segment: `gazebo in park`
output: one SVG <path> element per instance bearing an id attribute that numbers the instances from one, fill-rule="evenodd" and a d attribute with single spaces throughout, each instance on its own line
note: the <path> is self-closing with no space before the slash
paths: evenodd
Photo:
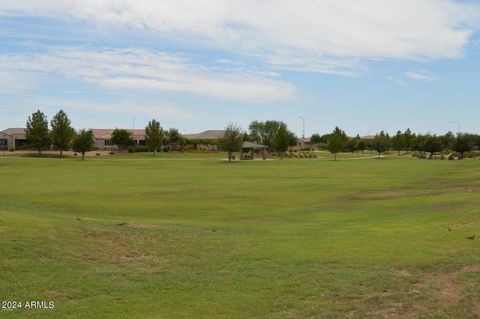
<path id="1" fill-rule="evenodd" d="M 266 161 L 266 152 L 267 146 L 259 144 L 252 142 L 248 142 L 248 141 L 243 143 L 240 149 L 240 159 L 243 160 L 253 160 L 255 155 L 255 151 L 260 150 L 262 151 L 262 159 Z"/>

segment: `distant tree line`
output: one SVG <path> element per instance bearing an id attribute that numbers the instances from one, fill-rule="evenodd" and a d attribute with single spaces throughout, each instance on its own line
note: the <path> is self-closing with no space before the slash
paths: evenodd
<path id="1" fill-rule="evenodd" d="M 60 151 L 60 157 L 63 157 L 63 152 L 70 149 L 81 154 L 83 160 L 86 153 L 95 149 L 94 136 L 93 130 L 89 129 L 84 129 L 77 131 L 71 126 L 71 122 L 66 113 L 62 109 L 57 113 L 49 123 L 45 114 L 39 110 L 29 116 L 26 124 L 25 135 L 31 148 L 37 150 L 40 156 L 43 151 L 52 148 Z M 145 146 L 146 150 L 153 152 L 154 155 L 161 150 L 163 145 L 169 144 L 170 145 L 174 144 L 183 147 L 186 143 L 186 139 L 181 135 L 177 129 L 173 128 L 166 130 L 162 128 L 159 122 L 154 119 L 152 119 L 145 128 Z M 110 141 L 113 145 L 117 145 L 121 151 L 127 149 L 134 143 L 132 131 L 117 128 L 112 133 Z"/>
<path id="2" fill-rule="evenodd" d="M 465 158 L 465 154 L 473 150 L 480 150 L 480 135 L 463 133 L 454 134 L 450 132 L 444 135 L 412 133 L 410 129 L 399 131 L 392 136 L 383 131 L 368 139 L 363 139 L 358 135 L 354 137 L 348 137 L 344 131 L 337 127 L 331 133 L 322 135 L 313 133 L 310 140 L 312 145 L 326 149 L 333 154 L 335 161 L 339 152 L 352 152 L 369 150 L 377 152 L 379 159 L 386 151 L 397 151 L 399 156 L 402 152 L 417 152 L 421 158 L 432 158 L 436 153 L 456 152 L 459 159 Z M 176 145 L 181 151 L 186 144 L 198 144 L 217 145 L 222 149 L 228 152 L 228 157 L 231 161 L 233 153 L 239 151 L 244 141 L 248 141 L 264 145 L 269 151 L 277 152 L 281 159 L 289 147 L 298 145 L 298 137 L 288 127 L 284 122 L 272 120 L 264 121 L 252 121 L 246 131 L 234 124 L 229 124 L 226 129 L 224 137 L 220 140 L 185 139 L 175 127 L 165 131 L 157 120 L 152 119 L 145 128 L 145 146 L 137 146 L 153 153 L 154 157 L 166 145 Z M 48 122 L 46 115 L 39 110 L 28 117 L 25 133 L 31 147 L 37 150 L 40 155 L 43 151 L 52 147 L 60 152 L 60 157 L 63 157 L 63 151 L 71 149 L 82 154 L 82 160 L 86 152 L 92 151 L 95 147 L 93 130 L 84 129 L 77 131 L 72 128 L 70 119 L 62 109 Z M 110 142 L 121 150 L 129 149 L 135 150 L 132 146 L 134 142 L 131 131 L 117 128 L 112 133 Z"/>
<path id="3" fill-rule="evenodd" d="M 323 135 L 315 134 L 311 136 L 311 143 L 329 150 L 332 153 L 362 151 L 369 150 L 376 151 L 379 157 L 384 153 L 388 151 L 397 151 L 399 156 L 403 152 L 418 152 L 421 157 L 431 158 L 438 153 L 455 152 L 459 154 L 459 159 L 464 158 L 465 153 L 475 150 L 480 150 L 480 135 L 463 133 L 454 134 L 450 131 L 444 135 L 438 135 L 429 133 L 425 134 L 413 134 L 410 129 L 403 131 L 398 131 L 395 135 L 391 136 L 383 131 L 375 135 L 374 139 L 363 139 L 358 135 L 352 138 L 348 137 L 345 133 L 337 127 L 332 133 Z"/>

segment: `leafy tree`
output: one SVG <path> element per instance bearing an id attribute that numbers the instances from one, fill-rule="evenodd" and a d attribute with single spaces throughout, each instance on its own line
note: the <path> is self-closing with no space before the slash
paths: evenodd
<path id="1" fill-rule="evenodd" d="M 362 153 L 362 155 L 367 147 L 367 143 L 363 140 L 362 141 L 359 137 L 357 140 L 357 142 L 356 149 L 361 151 Z"/>
<path id="2" fill-rule="evenodd" d="M 336 127 L 332 134 L 331 133 L 327 142 L 327 148 L 330 152 L 334 154 L 334 159 L 336 162 L 337 158 L 337 154 L 341 151 L 342 151 L 347 140 L 347 137 L 344 131 L 343 131 L 338 127 Z"/>
<path id="3" fill-rule="evenodd" d="M 255 121 L 251 122 L 249 127 L 250 133 L 250 137 L 256 142 L 261 143 L 265 145 L 270 149 L 274 149 L 274 142 L 278 129 L 282 126 L 287 124 L 282 122 L 273 120 L 263 122 Z"/>
<path id="4" fill-rule="evenodd" d="M 354 153 L 357 149 L 357 140 L 352 138 L 350 139 L 348 139 L 345 144 L 344 149 L 347 152 Z"/>
<path id="5" fill-rule="evenodd" d="M 184 144 L 185 146 L 186 140 L 180 133 L 177 128 L 171 128 L 166 132 L 165 137 L 166 143 L 170 144 L 174 144 L 179 145 L 182 150 L 183 150 L 183 148 Z"/>
<path id="6" fill-rule="evenodd" d="M 439 137 L 442 148 L 442 150 L 447 150 L 451 149 L 456 141 L 456 138 L 454 134 L 450 131 L 443 136 L 441 136 Z"/>
<path id="7" fill-rule="evenodd" d="M 286 126 L 285 125 L 285 129 L 287 129 L 288 135 L 288 146 L 296 146 L 298 143 L 298 139 L 296 135 L 296 134 L 288 130 Z"/>
<path id="8" fill-rule="evenodd" d="M 116 145 L 121 149 L 125 149 L 130 145 L 131 145 L 133 141 L 132 138 L 132 132 L 129 131 L 124 129 L 120 129 L 116 128 L 112 133 L 111 140 L 112 144 Z"/>
<path id="9" fill-rule="evenodd" d="M 380 158 L 381 154 L 389 150 L 390 146 L 390 139 L 388 135 L 383 130 L 378 134 L 377 134 L 372 142 L 372 146 L 373 150 L 377 151 L 378 155 L 378 158 Z"/>
<path id="10" fill-rule="evenodd" d="M 461 154 L 461 159 L 463 159 L 464 155 L 464 153 L 470 151 L 472 148 L 472 144 L 469 138 L 466 134 L 459 134 L 455 140 L 452 146 L 452 149 L 457 152 Z"/>
<path id="11" fill-rule="evenodd" d="M 66 114 L 62 109 L 53 118 L 50 124 L 52 129 L 50 135 L 52 143 L 56 149 L 60 150 L 60 156 L 62 159 L 64 150 L 68 150 L 71 144 L 73 138 L 75 134 L 75 130 L 71 126 L 71 122 Z"/>
<path id="12" fill-rule="evenodd" d="M 435 153 L 439 152 L 442 150 L 442 146 L 440 141 L 438 137 L 437 136 L 428 134 L 425 138 L 422 147 L 423 151 L 430 153 L 430 157 L 429 158 L 431 159 Z"/>
<path id="13" fill-rule="evenodd" d="M 291 143 L 292 138 L 290 133 L 287 129 L 286 125 L 281 125 L 277 131 L 277 132 L 274 139 L 273 144 L 275 151 L 279 152 L 280 154 L 281 159 L 283 160 L 284 152 L 287 151 L 288 147 Z"/>
<path id="14" fill-rule="evenodd" d="M 153 151 L 154 156 L 156 156 L 157 151 L 161 150 L 164 132 L 159 122 L 154 119 L 152 119 L 145 128 L 145 142 L 147 147 L 152 151 Z"/>
<path id="15" fill-rule="evenodd" d="M 73 150 L 82 154 L 82 160 L 84 160 L 85 154 L 87 152 L 94 150 L 94 135 L 92 129 L 88 130 L 82 129 L 84 130 L 79 131 L 77 135 L 74 136 L 73 141 Z"/>
<path id="16" fill-rule="evenodd" d="M 318 134 L 313 134 L 311 137 L 311 143 L 314 144 L 319 144 L 323 142 L 321 136 Z"/>
<path id="17" fill-rule="evenodd" d="M 46 115 L 39 110 L 37 112 L 33 113 L 31 117 L 28 118 L 26 125 L 26 131 L 25 129 L 26 138 L 29 142 L 31 147 L 38 150 L 39 156 L 43 150 L 49 148 L 50 144 L 49 132 L 48 127 L 48 121 Z"/>
<path id="18" fill-rule="evenodd" d="M 400 155 L 401 151 L 405 149 L 406 147 L 406 137 L 401 131 L 397 131 L 396 135 L 392 137 L 392 139 L 391 140 L 393 149 L 397 151 L 399 156 Z"/>
<path id="19" fill-rule="evenodd" d="M 408 153 L 412 148 L 415 142 L 415 135 L 410 132 L 412 131 L 408 128 L 404 133 L 403 135 L 404 135 L 405 148 Z"/>
<path id="20" fill-rule="evenodd" d="M 243 135 L 242 131 L 240 127 L 234 124 L 230 123 L 227 127 L 225 131 L 224 136 L 222 140 L 222 146 L 228 153 L 228 157 L 229 163 L 232 159 L 232 153 L 235 152 L 239 150 L 243 142 Z"/>
<path id="21" fill-rule="evenodd" d="M 424 146 L 427 135 L 417 134 L 413 140 L 412 145 L 412 150 L 423 152 L 424 152 Z"/>
<path id="22" fill-rule="evenodd" d="M 251 140 L 258 143 L 263 143 L 262 138 L 265 134 L 265 126 L 263 122 L 260 122 L 255 120 L 250 123 L 249 128 L 249 136 Z"/>

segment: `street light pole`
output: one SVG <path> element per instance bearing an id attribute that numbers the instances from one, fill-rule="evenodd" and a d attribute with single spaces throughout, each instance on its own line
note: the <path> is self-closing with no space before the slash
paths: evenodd
<path id="1" fill-rule="evenodd" d="M 305 121 L 304 117 L 301 117 L 300 115 L 299 119 L 301 119 L 303 124 L 302 137 L 302 139 L 305 139 Z"/>
<path id="2" fill-rule="evenodd" d="M 461 125 L 460 121 L 451 121 L 451 123 L 453 123 L 457 124 L 457 135 L 459 135 L 461 130 Z"/>

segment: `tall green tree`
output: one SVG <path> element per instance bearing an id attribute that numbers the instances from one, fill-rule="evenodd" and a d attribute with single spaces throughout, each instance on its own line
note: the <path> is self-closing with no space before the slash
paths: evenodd
<path id="1" fill-rule="evenodd" d="M 363 140 L 361 139 L 359 135 L 358 134 L 356 140 L 357 142 L 356 149 L 361 151 L 362 153 L 362 155 L 367 147 L 367 143 Z"/>
<path id="2" fill-rule="evenodd" d="M 286 125 L 281 125 L 278 129 L 274 138 L 273 145 L 274 149 L 280 154 L 281 160 L 283 160 L 284 154 L 287 150 L 291 143 L 292 138 L 290 133 L 288 130 Z"/>
<path id="3" fill-rule="evenodd" d="M 71 122 L 68 117 L 66 113 L 61 109 L 54 117 L 50 123 L 51 127 L 50 138 L 51 136 L 51 141 L 54 147 L 60 151 L 60 156 L 62 159 L 64 150 L 68 150 L 71 144 L 73 136 L 75 135 L 75 130 L 71 126 Z"/>
<path id="4" fill-rule="evenodd" d="M 249 134 L 252 139 L 256 142 L 261 143 L 265 145 L 270 149 L 274 149 L 274 142 L 278 129 L 282 126 L 286 126 L 286 124 L 282 122 L 273 120 L 262 122 L 256 121 L 252 121 L 249 127 L 250 134 Z"/>
<path id="5" fill-rule="evenodd" d="M 83 161 L 85 157 L 85 153 L 94 150 L 94 134 L 92 130 L 87 130 L 83 129 L 76 134 L 73 139 L 72 147 L 75 152 L 78 152 L 82 154 L 82 159 Z"/>
<path id="6" fill-rule="evenodd" d="M 456 138 L 454 134 L 450 131 L 445 134 L 446 135 L 440 136 L 439 137 L 440 141 L 443 150 L 451 150 L 456 140 Z"/>
<path id="7" fill-rule="evenodd" d="M 430 158 L 431 159 L 435 153 L 440 152 L 442 149 L 442 145 L 440 140 L 437 136 L 429 134 L 424 139 L 422 147 L 423 151 L 430 153 L 429 159 Z"/>
<path id="8" fill-rule="evenodd" d="M 357 149 L 357 144 L 358 144 L 356 139 L 354 138 L 350 138 L 349 140 L 348 138 L 345 144 L 344 149 L 347 152 L 354 153 Z"/>
<path id="9" fill-rule="evenodd" d="M 381 154 L 385 152 L 390 149 L 390 139 L 388 135 L 383 130 L 378 134 L 377 134 L 372 142 L 372 146 L 373 150 L 377 151 L 378 155 L 378 158 L 380 158 Z"/>
<path id="10" fill-rule="evenodd" d="M 413 147 L 415 143 L 416 136 L 413 134 L 412 133 L 410 129 L 409 128 L 404 132 L 403 136 L 404 135 L 405 148 L 407 152 L 408 153 Z"/>
<path id="11" fill-rule="evenodd" d="M 262 139 L 265 133 L 265 126 L 263 122 L 260 122 L 255 120 L 250 123 L 249 128 L 249 136 L 250 140 L 259 143 L 263 143 Z"/>
<path id="12" fill-rule="evenodd" d="M 159 122 L 154 119 L 152 119 L 145 128 L 145 142 L 147 147 L 152 151 L 155 157 L 158 150 L 159 151 L 161 148 L 163 140 L 164 133 L 162 127 L 161 127 Z"/>
<path id="13" fill-rule="evenodd" d="M 318 134 L 313 134 L 311 137 L 311 144 L 319 144 L 323 142 L 321 136 Z"/>
<path id="14" fill-rule="evenodd" d="M 39 110 L 29 117 L 26 124 L 26 128 L 25 132 L 26 138 L 29 142 L 30 146 L 38 151 L 39 155 L 41 154 L 42 150 L 50 148 L 50 139 L 48 127 L 48 121 L 46 115 Z"/>
<path id="15" fill-rule="evenodd" d="M 126 149 L 133 143 L 132 136 L 133 133 L 127 130 L 123 129 L 118 129 L 117 127 L 112 133 L 111 139 L 111 143 L 118 146 L 120 150 L 125 149 Z"/>
<path id="16" fill-rule="evenodd" d="M 332 133 L 330 135 L 327 142 L 327 150 L 334 154 L 334 159 L 336 162 L 337 158 L 337 154 L 341 151 L 342 151 L 348 138 L 344 131 L 343 131 L 338 127 L 336 127 Z"/>
<path id="17" fill-rule="evenodd" d="M 243 134 L 241 128 L 237 125 L 230 123 L 226 128 L 221 144 L 224 150 L 228 151 L 228 161 L 231 162 L 233 152 L 239 151 L 240 148 L 243 142 Z"/>
<path id="18" fill-rule="evenodd" d="M 405 150 L 406 146 L 406 140 L 405 133 L 404 135 L 401 131 L 397 131 L 396 135 L 394 136 L 393 136 L 391 140 L 393 149 L 397 151 L 399 156 L 401 153 L 401 151 Z"/>
<path id="19" fill-rule="evenodd" d="M 469 151 L 472 149 L 472 145 L 471 140 L 466 134 L 458 134 L 452 146 L 452 149 L 456 152 L 460 153 L 461 155 L 460 159 L 463 159 L 464 155 L 464 153 Z"/>
<path id="20" fill-rule="evenodd" d="M 183 148 L 186 142 L 186 140 L 180 133 L 177 128 L 170 128 L 165 134 L 165 142 L 168 144 L 172 145 L 172 144 L 176 145 L 180 147 L 180 150 L 183 150 Z"/>

